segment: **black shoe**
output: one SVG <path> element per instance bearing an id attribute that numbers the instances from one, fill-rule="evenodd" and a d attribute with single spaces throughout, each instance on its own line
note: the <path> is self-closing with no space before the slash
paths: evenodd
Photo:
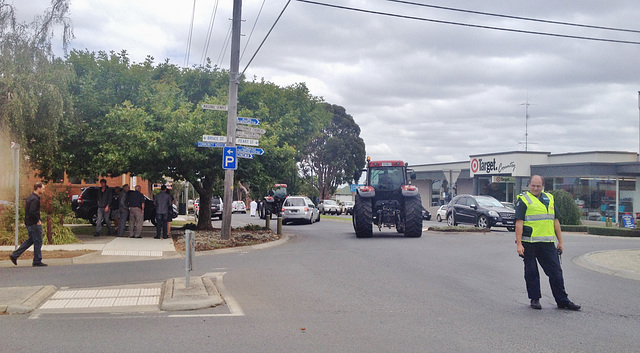
<path id="1" fill-rule="evenodd" d="M 162 239 L 158 236 L 157 236 L 155 237 L 153 238 L 155 239 Z"/>
<path id="2" fill-rule="evenodd" d="M 11 261 L 14 265 L 17 265 L 17 258 L 12 255 L 9 256 Z"/>
<path id="3" fill-rule="evenodd" d="M 47 267 L 48 265 L 42 262 L 38 262 L 40 263 L 33 263 L 32 266 L 35 267 Z"/>
<path id="4" fill-rule="evenodd" d="M 531 308 L 539 310 L 543 308 L 542 307 L 538 299 L 532 299 L 530 303 L 530 306 Z"/>
<path id="5" fill-rule="evenodd" d="M 557 306 L 560 309 L 565 309 L 575 311 L 579 311 L 581 308 L 581 306 L 574 303 L 570 301 L 563 303 L 558 303 Z"/>
<path id="6" fill-rule="evenodd" d="M 162 239 L 168 239 L 168 235 L 167 237 L 163 237 Z"/>

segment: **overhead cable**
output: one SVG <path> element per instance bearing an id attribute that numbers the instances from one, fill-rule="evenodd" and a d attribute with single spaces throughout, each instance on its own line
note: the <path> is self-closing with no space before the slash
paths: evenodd
<path id="1" fill-rule="evenodd" d="M 301 2 L 316 5 L 340 9 L 386 16 L 434 23 L 445 24 L 468 27 L 502 31 L 508 32 L 528 34 L 563 38 L 576 39 L 604 42 L 623 44 L 629 44 L 640 45 L 640 41 L 633 41 L 610 39 L 571 35 L 543 32 L 523 30 L 509 28 L 472 24 L 459 22 L 439 20 L 413 16 L 394 14 L 393 13 L 370 10 L 344 6 L 331 4 L 308 0 L 295 0 Z"/>
<path id="2" fill-rule="evenodd" d="M 578 27 L 596 29 L 614 31 L 636 33 L 640 33 L 640 30 L 610 27 L 591 25 L 549 20 L 526 17 L 517 16 L 500 14 L 470 10 L 434 5 L 425 4 L 402 0 L 383 0 L 389 2 L 398 3 L 438 9 L 452 11 L 488 16 L 504 18 L 521 20 L 525 21 L 538 22 L 559 25 Z"/>
<path id="3" fill-rule="evenodd" d="M 289 4 L 290 4 L 291 0 L 288 0 L 287 2 L 271 27 L 263 40 L 258 47 L 253 55 L 240 75 L 243 75 L 256 56 L 276 25 L 284 13 Z"/>

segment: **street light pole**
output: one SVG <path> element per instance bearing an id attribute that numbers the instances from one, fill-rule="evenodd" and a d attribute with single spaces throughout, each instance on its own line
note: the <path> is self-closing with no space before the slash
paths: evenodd
<path id="1" fill-rule="evenodd" d="M 15 198 L 14 202 L 15 216 L 15 222 L 14 226 L 15 228 L 15 249 L 17 249 L 19 245 L 18 240 L 19 242 L 19 196 L 20 174 L 19 170 L 20 164 L 20 144 L 12 142 L 11 145 L 12 155 L 14 164 L 15 178 Z"/>
<path id="2" fill-rule="evenodd" d="M 235 147 L 235 132 L 237 124 L 237 104 L 238 88 L 240 79 L 239 68 L 241 25 L 241 16 L 242 0 L 234 0 L 233 10 L 232 29 L 230 65 L 228 113 L 227 128 L 227 140 L 226 145 L 230 147 Z M 226 240 L 230 238 L 231 230 L 231 219 L 233 195 L 234 177 L 234 169 L 225 169 L 223 208 L 223 212 L 221 232 L 221 239 Z"/>

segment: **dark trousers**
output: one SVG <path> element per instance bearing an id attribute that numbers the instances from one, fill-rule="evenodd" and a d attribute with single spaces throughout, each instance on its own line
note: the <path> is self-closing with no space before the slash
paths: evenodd
<path id="1" fill-rule="evenodd" d="M 555 243 L 549 242 L 531 243 L 527 242 L 523 242 L 524 250 L 524 275 L 529 299 L 541 299 L 540 278 L 538 267 L 538 262 L 549 279 L 550 286 L 556 303 L 565 303 L 569 301 L 564 285 L 563 275 Z"/>
<path id="2" fill-rule="evenodd" d="M 42 262 L 42 255 L 41 250 L 43 243 L 43 230 L 42 225 L 33 225 L 27 226 L 28 234 L 28 239 L 23 242 L 18 249 L 15 250 L 11 255 L 16 259 L 19 257 L 32 245 L 34 246 L 34 251 L 33 264 L 36 264 Z"/>
<path id="3" fill-rule="evenodd" d="M 162 232 L 162 238 L 167 238 L 167 220 L 168 222 L 167 214 L 156 214 L 156 236 L 158 239 L 161 235 Z"/>

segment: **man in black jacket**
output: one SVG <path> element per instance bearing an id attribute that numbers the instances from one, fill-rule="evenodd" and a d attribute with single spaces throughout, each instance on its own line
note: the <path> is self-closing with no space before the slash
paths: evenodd
<path id="1" fill-rule="evenodd" d="M 96 237 L 100 236 L 103 221 L 106 223 L 108 231 L 108 236 L 113 234 L 111 223 L 110 214 L 111 209 L 110 208 L 113 198 L 113 190 L 107 186 L 107 182 L 106 179 L 100 179 L 100 188 L 98 191 L 98 197 L 97 202 L 98 206 L 97 213 L 96 227 L 94 236 Z"/>
<path id="2" fill-rule="evenodd" d="M 13 252 L 10 256 L 10 259 L 14 265 L 17 265 L 17 259 L 32 245 L 34 245 L 34 250 L 32 266 L 37 267 L 44 267 L 49 266 L 42 262 L 42 255 L 41 250 L 43 242 L 43 236 L 42 223 L 40 217 L 40 197 L 44 192 L 45 186 L 40 182 L 34 183 L 34 191 L 25 201 L 25 222 L 28 232 L 28 239 L 23 242 L 20 247 Z"/>

